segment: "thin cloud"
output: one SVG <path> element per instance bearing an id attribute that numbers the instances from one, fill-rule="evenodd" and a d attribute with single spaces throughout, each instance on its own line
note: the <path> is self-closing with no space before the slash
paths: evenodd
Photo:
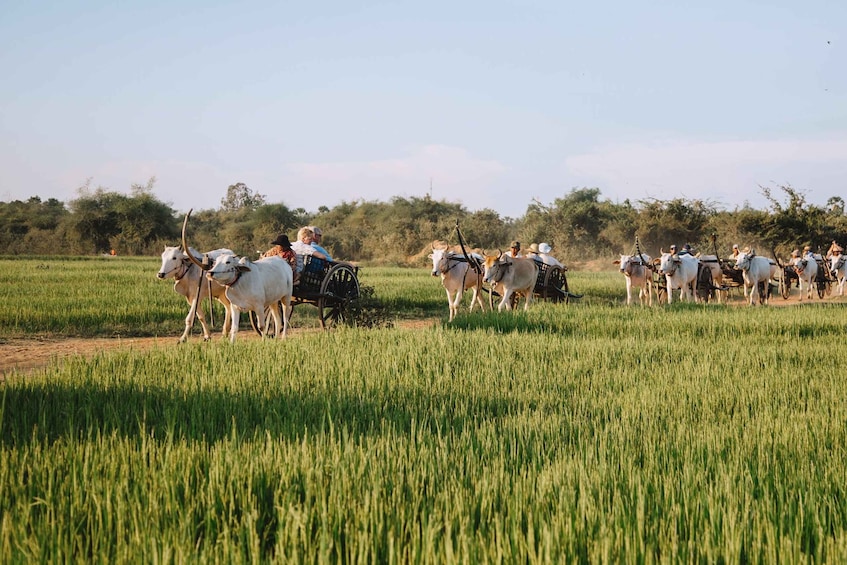
<path id="1" fill-rule="evenodd" d="M 668 143 L 618 145 L 602 148 L 590 153 L 571 156 L 564 161 L 567 173 L 583 181 L 587 185 L 600 187 L 604 196 L 614 199 L 651 197 L 662 198 L 695 198 L 718 201 L 730 205 L 756 199 L 759 185 L 789 184 L 802 188 L 807 182 L 818 194 L 830 192 L 841 193 L 839 174 L 821 172 L 823 165 L 830 171 L 847 171 L 847 138 L 826 140 L 792 140 L 701 142 L 683 141 Z"/>

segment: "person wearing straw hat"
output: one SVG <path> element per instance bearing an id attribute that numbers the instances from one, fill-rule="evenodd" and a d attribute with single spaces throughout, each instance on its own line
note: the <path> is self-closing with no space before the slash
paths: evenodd
<path id="1" fill-rule="evenodd" d="M 532 243 L 529 247 L 527 251 L 526 256 L 528 258 L 537 259 L 538 254 L 539 252 L 539 248 L 537 243 Z"/>
<path id="2" fill-rule="evenodd" d="M 827 252 L 826 258 L 830 258 L 834 256 L 837 257 L 843 253 L 843 248 L 834 240 L 833 240 Z"/>

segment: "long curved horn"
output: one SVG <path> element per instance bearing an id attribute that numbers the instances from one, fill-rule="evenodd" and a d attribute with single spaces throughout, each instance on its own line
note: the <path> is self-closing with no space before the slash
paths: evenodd
<path id="1" fill-rule="evenodd" d="M 189 210 L 184 219 L 182 230 L 182 242 L 183 250 L 190 260 L 202 270 L 206 270 L 206 267 L 194 257 L 189 248 L 186 241 L 186 233 L 187 223 L 193 208 Z"/>

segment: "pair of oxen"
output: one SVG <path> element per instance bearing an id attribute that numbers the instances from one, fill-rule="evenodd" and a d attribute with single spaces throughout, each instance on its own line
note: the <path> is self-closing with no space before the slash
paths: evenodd
<path id="1" fill-rule="evenodd" d="M 182 247 L 166 247 L 162 255 L 162 263 L 157 276 L 160 280 L 171 278 L 175 281 L 174 290 L 185 297 L 191 306 L 185 321 L 185 329 L 178 342 L 186 341 L 196 316 L 202 327 L 204 340 L 210 340 L 211 336 L 202 306 L 203 301 L 210 296 L 221 303 L 225 309 L 223 332 L 233 343 L 236 339 L 241 312 L 250 311 L 255 312 L 258 328 L 263 328 L 263 335 L 268 334 L 265 313 L 269 312 L 274 322 L 276 337 L 286 337 L 292 310 L 293 273 L 288 262 L 278 256 L 262 258 L 254 262 L 245 257 L 236 256 L 231 249 L 221 248 L 202 254 L 186 244 L 185 230 L 190 214 L 190 210 L 183 223 Z M 275 306 L 282 303 L 282 312 Z"/>
<path id="2" fill-rule="evenodd" d="M 470 312 L 478 303 L 481 310 L 485 310 L 482 298 L 483 283 L 490 284 L 494 292 L 501 296 L 497 311 L 512 310 L 512 296 L 516 294 L 525 296 L 524 310 L 528 309 L 538 277 L 539 267 L 536 260 L 528 258 L 514 258 L 500 251 L 495 255 L 472 253 L 467 254 L 451 251 L 447 246 L 437 247 L 433 245 L 429 257 L 432 261 L 432 276 L 441 277 L 442 285 L 446 291 L 449 308 L 449 321 L 453 320 L 458 311 L 465 291 L 472 290 Z"/>

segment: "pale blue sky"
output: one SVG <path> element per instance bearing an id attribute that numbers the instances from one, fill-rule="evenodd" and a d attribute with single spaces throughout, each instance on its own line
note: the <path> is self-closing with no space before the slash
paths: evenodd
<path id="1" fill-rule="evenodd" d="M 156 176 L 155 195 L 179 210 L 217 208 L 229 185 L 241 181 L 269 200 L 312 211 L 346 201 L 427 195 L 463 204 L 471 211 L 490 207 L 511 218 L 521 216 L 534 197 L 547 204 L 576 187 L 596 187 L 611 200 L 684 197 L 707 199 L 731 209 L 746 202 L 764 209 L 759 187 L 789 184 L 820 206 L 831 196 L 847 196 L 847 3 L 841 0 L 669 2 L 462 1 L 392 2 L 277 2 L 149 1 L 133 3 L 60 1 L 0 2 L 0 202 L 37 196 L 69 201 L 86 181 L 121 193 Z"/>

